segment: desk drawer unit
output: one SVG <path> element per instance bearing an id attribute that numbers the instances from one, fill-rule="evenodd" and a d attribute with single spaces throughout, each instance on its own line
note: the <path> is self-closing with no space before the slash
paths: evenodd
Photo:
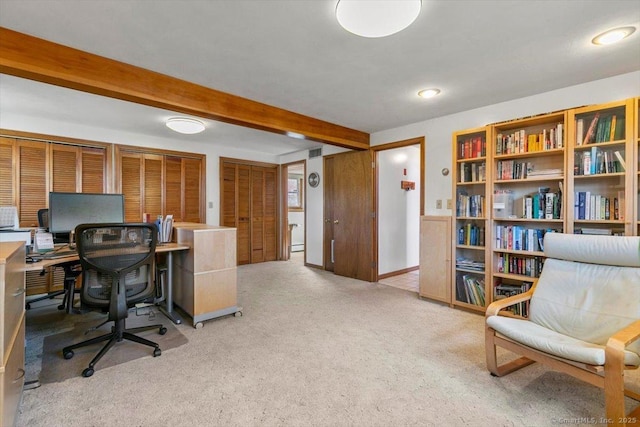
<path id="1" fill-rule="evenodd" d="M 14 425 L 21 400 L 24 383 L 25 369 L 24 371 L 25 357 L 25 318 L 23 315 L 16 339 L 9 351 L 4 370 L 0 375 L 1 380 L 0 391 L 0 414 L 2 414 L 2 422 L 0 425 L 9 427 Z"/>
<path id="2" fill-rule="evenodd" d="M 192 318 L 194 327 L 201 327 L 203 321 L 230 314 L 240 313 L 241 309 L 237 305 L 236 232 L 236 228 L 209 226 L 203 224 L 179 223 L 174 225 L 177 242 L 192 247 L 188 252 L 175 254 L 173 259 L 174 274 L 173 289 L 174 301 L 179 306 Z"/>
<path id="3" fill-rule="evenodd" d="M 0 402 L 1 426 L 13 426 L 21 398 L 24 381 L 25 335 L 25 277 L 24 270 L 25 250 L 24 243 L 3 243 L 0 247 L 0 295 L 3 311 L 0 320 L 0 346 Z"/>

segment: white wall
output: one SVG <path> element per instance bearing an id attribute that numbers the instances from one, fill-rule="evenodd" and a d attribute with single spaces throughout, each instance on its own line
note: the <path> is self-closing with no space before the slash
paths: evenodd
<path id="1" fill-rule="evenodd" d="M 420 182 L 420 145 L 402 147 L 378 152 L 378 227 L 378 274 L 384 274 L 401 270 L 419 265 Z M 416 183 L 415 190 L 408 191 L 401 190 L 400 181 L 412 181 Z"/>
<path id="2" fill-rule="evenodd" d="M 445 167 L 451 169 L 452 156 L 451 145 L 452 132 L 482 126 L 487 124 L 581 106 L 615 101 L 640 96 L 640 71 L 635 72 L 531 96 L 420 122 L 397 128 L 381 131 L 371 135 L 371 146 L 422 136 L 425 136 L 426 143 L 425 156 L 425 215 L 451 215 L 451 210 L 445 208 L 447 203 L 443 203 L 443 209 L 436 209 L 436 200 L 441 199 L 445 201 L 452 198 L 452 188 L 451 175 L 443 176 L 440 171 Z M 384 223 L 379 227 L 386 227 Z"/>

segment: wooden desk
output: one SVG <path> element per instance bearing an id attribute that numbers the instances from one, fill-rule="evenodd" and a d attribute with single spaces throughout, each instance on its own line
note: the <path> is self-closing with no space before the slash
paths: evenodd
<path id="1" fill-rule="evenodd" d="M 156 253 L 166 253 L 167 257 L 167 293 L 165 302 L 165 306 L 159 306 L 159 309 L 170 319 L 176 324 L 181 324 L 181 319 L 175 313 L 173 309 L 173 252 L 180 251 L 186 251 L 192 248 L 188 245 L 175 243 L 164 243 L 156 246 Z M 52 259 L 44 259 L 38 262 L 32 263 L 27 263 L 23 262 L 22 268 L 24 272 L 31 271 L 36 271 L 45 270 L 46 268 L 74 262 L 79 260 L 78 254 Z"/>

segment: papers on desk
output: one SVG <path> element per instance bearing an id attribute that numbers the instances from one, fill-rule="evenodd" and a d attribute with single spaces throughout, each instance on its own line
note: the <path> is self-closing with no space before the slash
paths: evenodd
<path id="1" fill-rule="evenodd" d="M 34 252 L 48 252 L 54 250 L 54 246 L 52 234 L 48 232 L 39 231 L 35 233 L 34 240 Z"/>
<path id="2" fill-rule="evenodd" d="M 168 214 L 164 219 L 162 215 L 158 215 L 154 223 L 156 225 L 158 232 L 158 243 L 162 243 L 171 242 L 172 238 L 173 222 L 173 214 Z M 143 213 L 143 222 L 151 223 L 152 221 L 149 213 Z"/>
<path id="3" fill-rule="evenodd" d="M 173 215 L 169 214 L 164 218 L 159 214 L 156 224 L 158 228 L 159 232 L 158 240 L 160 243 L 171 242 L 172 237 L 173 223 Z"/>

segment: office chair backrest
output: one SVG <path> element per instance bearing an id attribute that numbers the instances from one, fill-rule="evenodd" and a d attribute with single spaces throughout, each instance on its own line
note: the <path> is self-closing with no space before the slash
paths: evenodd
<path id="1" fill-rule="evenodd" d="M 126 317 L 127 307 L 154 295 L 155 289 L 153 278 L 153 271 L 157 234 L 156 225 L 145 223 L 110 223 L 106 224 L 82 224 L 76 227 L 75 233 L 78 253 L 83 269 L 83 283 L 81 298 L 84 304 L 95 307 L 109 307 L 109 316 L 111 320 Z"/>

